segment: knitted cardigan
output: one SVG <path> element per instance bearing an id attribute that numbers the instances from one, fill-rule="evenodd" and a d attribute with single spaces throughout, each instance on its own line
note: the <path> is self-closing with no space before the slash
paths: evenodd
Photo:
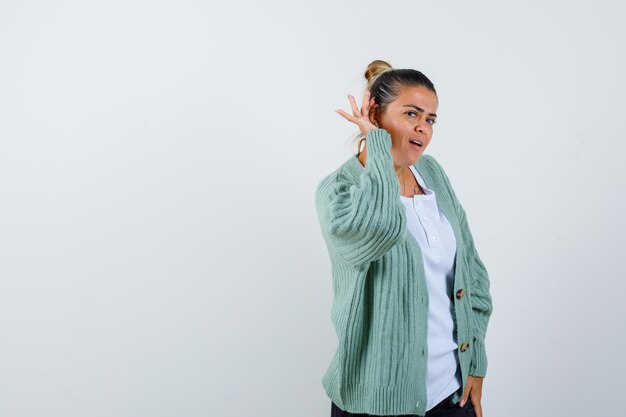
<path id="1" fill-rule="evenodd" d="M 329 366 L 322 379 L 322 384 L 329 398 L 342 409 L 351 413 L 363 413 L 382 416 L 404 414 L 426 415 L 426 387 L 428 294 L 421 251 L 417 241 L 406 228 L 406 211 L 400 199 L 400 190 L 391 154 L 391 137 L 385 129 L 377 128 L 367 134 L 367 160 L 364 168 L 354 154 L 334 172 L 322 179 L 316 189 L 315 200 L 317 214 L 330 258 L 332 274 L 333 298 L 331 316 L 338 340 L 338 346 Z M 422 154 L 414 166 L 437 197 L 438 204 L 450 222 L 457 242 L 455 261 L 454 296 L 456 338 L 460 347 L 458 354 L 464 391 L 468 375 L 485 376 L 487 365 L 485 338 L 488 323 L 492 310 L 488 273 L 476 250 L 464 210 L 459 202 L 443 169 L 433 156 Z M 459 389 L 452 398 L 455 403 L 459 401 L 462 393 Z"/>

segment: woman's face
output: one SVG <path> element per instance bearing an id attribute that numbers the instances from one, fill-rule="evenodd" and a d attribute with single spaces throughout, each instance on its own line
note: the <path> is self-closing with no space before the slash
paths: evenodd
<path id="1" fill-rule="evenodd" d="M 415 164 L 430 142 L 433 132 L 433 124 L 435 123 L 438 104 L 436 94 L 421 85 L 416 87 L 402 87 L 396 100 L 389 104 L 384 114 L 378 117 L 378 126 L 390 133 L 392 140 L 392 147 L 391 151 L 394 162 L 398 166 L 406 166 Z M 411 143 L 414 139 L 421 142 L 421 146 Z"/>

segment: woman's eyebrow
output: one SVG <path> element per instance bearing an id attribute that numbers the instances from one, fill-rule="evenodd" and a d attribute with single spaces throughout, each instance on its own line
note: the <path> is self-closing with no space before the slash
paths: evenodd
<path id="1" fill-rule="evenodd" d="M 407 104 L 409 105 L 405 105 L 402 107 L 411 107 L 415 109 L 419 112 L 424 112 L 424 109 L 421 108 L 417 106 L 412 104 Z M 434 113 L 429 113 L 429 116 L 433 116 L 436 117 L 438 116 Z"/>

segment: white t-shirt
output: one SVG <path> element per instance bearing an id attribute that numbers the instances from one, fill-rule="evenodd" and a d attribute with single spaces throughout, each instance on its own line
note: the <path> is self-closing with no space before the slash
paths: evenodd
<path id="1" fill-rule="evenodd" d="M 454 262 L 456 250 L 456 241 L 453 230 L 445 215 L 438 207 L 434 191 L 426 187 L 423 179 L 414 167 L 410 166 L 411 171 L 426 194 L 410 197 L 400 196 L 406 209 L 407 219 L 407 228 L 416 239 L 421 249 L 429 296 L 428 328 L 427 332 L 428 356 L 426 378 L 427 399 L 426 412 L 432 408 L 462 386 L 460 368 L 458 364 L 458 345 L 455 339 L 455 326 L 453 297 L 454 279 Z"/>

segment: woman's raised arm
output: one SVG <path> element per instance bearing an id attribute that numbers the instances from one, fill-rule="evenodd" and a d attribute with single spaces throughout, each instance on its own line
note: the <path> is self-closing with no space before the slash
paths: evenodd
<path id="1" fill-rule="evenodd" d="M 365 167 L 361 174 L 357 184 L 350 182 L 339 172 L 323 179 L 318 186 L 316 193 L 316 206 L 323 233 L 331 247 L 350 265 L 359 268 L 381 257 L 402 238 L 406 225 L 406 213 L 400 199 L 400 189 L 391 154 L 391 136 L 385 129 L 371 129 L 367 136 L 368 155 Z"/>

